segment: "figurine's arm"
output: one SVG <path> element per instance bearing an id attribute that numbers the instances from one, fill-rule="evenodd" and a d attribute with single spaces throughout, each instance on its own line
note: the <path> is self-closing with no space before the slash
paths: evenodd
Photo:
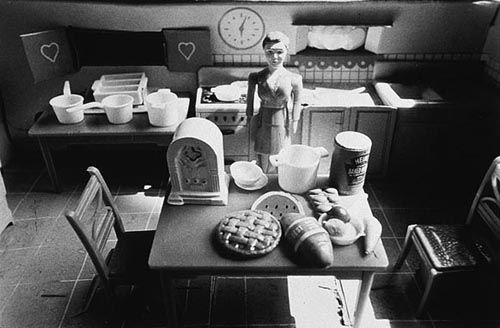
<path id="1" fill-rule="evenodd" d="M 257 75 L 254 73 L 250 73 L 248 79 L 247 97 L 246 106 L 246 115 L 249 122 L 252 117 L 254 112 L 254 96 L 256 87 Z"/>
<path id="2" fill-rule="evenodd" d="M 298 122 L 301 116 L 302 106 L 302 95 L 303 87 L 302 78 L 299 74 L 294 74 L 292 81 L 292 94 L 293 98 L 292 121 L 292 125 L 293 133 L 296 133 L 298 128 Z"/>

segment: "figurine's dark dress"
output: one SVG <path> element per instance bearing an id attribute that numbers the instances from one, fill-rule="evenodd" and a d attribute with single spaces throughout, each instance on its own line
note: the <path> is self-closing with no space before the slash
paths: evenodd
<path id="1" fill-rule="evenodd" d="M 255 118 L 254 122 L 251 122 L 256 125 L 252 128 L 252 132 L 255 143 L 255 152 L 265 154 L 277 154 L 283 148 L 290 143 L 288 129 L 288 115 L 290 115 L 288 110 L 292 104 L 290 100 L 292 89 L 292 73 L 285 70 L 279 77 L 275 86 L 269 86 L 266 80 L 266 74 L 262 70 L 249 78 L 257 78 L 257 92 L 261 102 L 259 113 Z"/>

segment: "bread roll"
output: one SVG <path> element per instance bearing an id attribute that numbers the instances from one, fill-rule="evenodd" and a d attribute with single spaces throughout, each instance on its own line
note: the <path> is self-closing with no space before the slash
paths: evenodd
<path id="1" fill-rule="evenodd" d="M 301 214 L 295 213 L 287 213 L 281 219 L 282 230 L 284 238 L 298 256 L 305 261 L 315 266 L 322 267 L 328 267 L 333 265 L 333 247 L 327 232 L 314 217 L 307 217 Z"/>

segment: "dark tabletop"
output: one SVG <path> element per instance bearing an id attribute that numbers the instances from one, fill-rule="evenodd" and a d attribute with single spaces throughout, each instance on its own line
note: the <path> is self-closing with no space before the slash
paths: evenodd
<path id="1" fill-rule="evenodd" d="M 177 126 L 163 127 L 154 127 L 149 122 L 147 112 L 134 113 L 131 121 L 125 124 L 110 124 L 105 114 L 86 114 L 82 122 L 75 124 L 60 124 L 51 108 L 46 111 L 43 112 L 39 118 L 29 130 L 28 135 L 39 137 L 45 137 L 76 136 L 80 137 L 87 136 L 119 136 L 142 135 L 158 135 L 173 134 Z M 182 118 L 186 117 L 188 113 L 189 103 L 189 98 L 179 98 L 183 105 L 180 113 Z"/>
<path id="2" fill-rule="evenodd" d="M 388 260 L 383 244 L 379 242 L 373 254 L 364 255 L 364 238 L 360 238 L 355 244 L 347 246 L 334 246 L 334 267 L 327 269 L 315 268 L 307 265 L 294 255 L 286 241 L 282 239 L 277 247 L 270 253 L 262 257 L 250 259 L 242 259 L 229 256 L 219 249 L 213 240 L 214 230 L 219 222 L 225 214 L 232 212 L 251 208 L 252 203 L 261 195 L 266 192 L 280 190 L 277 180 L 277 176 L 271 175 L 267 187 L 257 191 L 246 191 L 239 188 L 231 180 L 229 190 L 228 206 L 187 205 L 177 206 L 169 205 L 165 199 L 161 212 L 148 264 L 154 269 L 161 270 L 172 275 L 181 274 L 220 274 L 268 275 L 279 274 L 291 275 L 296 274 L 330 274 L 345 271 L 384 271 L 388 265 Z M 307 215 L 312 215 L 312 209 L 305 198 L 299 195 L 293 195 L 301 202 Z M 365 197 L 358 201 L 361 213 L 372 214 Z M 318 179 L 318 185 L 324 184 L 327 178 L 323 177 Z"/>

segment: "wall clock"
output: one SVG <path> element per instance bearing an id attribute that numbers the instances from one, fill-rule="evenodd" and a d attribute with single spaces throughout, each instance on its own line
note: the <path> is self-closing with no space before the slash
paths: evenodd
<path id="1" fill-rule="evenodd" d="M 222 40 L 230 47 L 240 50 L 248 49 L 258 44 L 261 40 L 264 34 L 265 29 L 264 22 L 260 15 L 255 11 L 251 9 L 243 7 L 237 7 L 227 11 L 221 18 L 219 21 L 218 28 L 219 34 Z"/>

